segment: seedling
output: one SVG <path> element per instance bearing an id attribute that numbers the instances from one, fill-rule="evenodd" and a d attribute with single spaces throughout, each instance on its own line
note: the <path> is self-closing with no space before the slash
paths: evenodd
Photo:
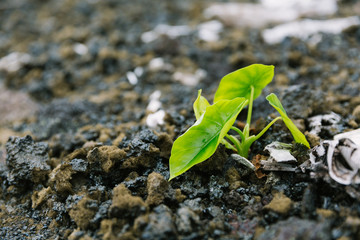
<path id="1" fill-rule="evenodd" d="M 309 148 L 309 144 L 305 137 L 289 118 L 281 103 L 276 95 L 272 93 L 266 97 L 269 103 L 279 112 L 280 116 L 271 121 L 261 132 L 256 135 L 250 135 L 250 131 L 253 103 L 254 100 L 261 95 L 262 89 L 272 81 L 274 74 L 274 66 L 258 64 L 254 64 L 233 72 L 223 77 L 215 94 L 212 106 L 201 94 L 201 90 L 198 91 L 198 96 L 193 105 L 195 116 L 197 120 L 184 134 L 177 138 L 173 145 L 169 162 L 170 168 L 170 180 L 177 176 L 182 174 L 195 165 L 204 161 L 214 154 L 219 144 L 224 144 L 226 148 L 233 150 L 246 159 L 248 155 L 252 143 L 258 139 L 277 121 L 282 119 L 294 138 L 296 142 L 303 144 Z M 241 110 L 248 104 L 247 120 L 244 128 L 241 130 L 233 125 Z M 233 130 L 239 135 L 238 137 L 228 134 L 229 130 Z"/>

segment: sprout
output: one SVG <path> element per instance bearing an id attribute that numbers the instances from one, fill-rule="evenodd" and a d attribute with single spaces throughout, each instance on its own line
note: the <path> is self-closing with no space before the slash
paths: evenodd
<path id="1" fill-rule="evenodd" d="M 205 97 L 201 96 L 201 90 L 198 91 L 198 96 L 193 105 L 195 116 L 197 120 L 186 132 L 175 141 L 173 145 L 169 162 L 170 168 L 170 180 L 179 175 L 185 172 L 193 166 L 206 160 L 213 155 L 219 144 L 224 144 L 226 148 L 233 150 L 242 157 L 247 158 L 252 143 L 258 139 L 277 121 L 282 119 L 290 131 L 293 136 L 295 141 L 304 145 L 309 148 L 309 144 L 304 136 L 287 115 L 285 110 L 276 95 L 272 93 L 266 97 L 270 104 L 279 112 L 280 116 L 271 121 L 261 132 L 256 135 L 250 135 L 250 129 L 252 113 L 253 101 L 261 95 L 262 89 L 268 85 L 272 80 L 274 75 L 274 66 L 270 66 L 259 64 L 254 64 L 233 72 L 223 77 L 215 94 L 213 106 L 208 102 Z M 248 104 L 247 121 L 245 127 L 241 130 L 233 125 L 241 110 Z M 227 133 L 232 130 L 239 134 L 239 138 Z"/>

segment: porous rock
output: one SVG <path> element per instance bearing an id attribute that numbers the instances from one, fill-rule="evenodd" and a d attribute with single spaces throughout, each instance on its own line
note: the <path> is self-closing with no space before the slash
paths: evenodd
<path id="1" fill-rule="evenodd" d="M 225 217 L 221 209 L 222 208 L 220 208 L 216 206 L 211 206 L 206 209 L 206 211 L 213 219 L 209 222 L 208 229 L 209 232 L 213 233 L 226 230 L 225 229 Z"/>
<path id="2" fill-rule="evenodd" d="M 242 202 L 244 198 L 243 196 L 234 190 L 231 190 L 229 193 L 224 196 L 224 200 L 229 206 L 233 208 L 237 208 L 240 207 Z"/>
<path id="3" fill-rule="evenodd" d="M 228 182 L 223 178 L 219 178 L 213 175 L 210 178 L 209 185 L 208 183 L 209 192 L 209 196 L 211 200 L 220 201 L 224 194 L 225 189 L 229 186 Z"/>
<path id="4" fill-rule="evenodd" d="M 131 142 L 129 146 L 125 149 L 127 153 L 130 157 L 126 159 L 125 160 L 122 165 L 122 168 L 125 168 L 134 169 L 138 167 L 150 167 L 155 165 L 156 163 L 156 159 L 159 155 L 160 153 L 160 149 L 155 146 L 155 145 L 151 143 L 147 143 L 138 138 L 134 138 Z"/>
<path id="5" fill-rule="evenodd" d="M 197 229 L 195 228 L 201 225 L 201 224 L 199 215 L 198 215 L 188 207 L 187 206 L 183 206 L 177 210 L 176 225 L 178 230 L 180 234 L 184 234 L 186 235 L 191 233 Z"/>
<path id="6" fill-rule="evenodd" d="M 332 239 L 331 234 L 331 230 L 327 222 L 314 222 L 316 221 L 306 219 L 306 220 L 295 217 L 291 217 L 288 219 L 283 221 L 279 221 L 279 222 L 271 226 L 260 235 L 257 239 L 260 240 L 274 239 L 283 240 L 291 239 L 306 240 L 310 239 L 317 240 L 325 240 Z"/>
<path id="7" fill-rule="evenodd" d="M 81 101 L 72 103 L 67 100 L 54 100 L 54 101 L 39 111 L 38 116 L 39 121 L 31 127 L 34 134 L 38 139 L 46 139 L 59 133 L 67 132 L 87 124 L 97 121 L 99 112 L 96 105 L 86 101 Z"/>
<path id="8" fill-rule="evenodd" d="M 138 234 L 138 239 L 152 239 L 167 240 L 178 239 L 175 225 L 173 221 L 173 215 L 171 211 L 167 206 L 162 204 L 154 208 L 153 212 L 146 216 L 142 216 L 136 219 L 134 225 L 134 232 Z"/>
<path id="9" fill-rule="evenodd" d="M 200 197 L 202 197 L 209 193 L 209 189 L 203 185 L 202 186 L 201 179 L 198 175 L 196 177 L 194 174 L 193 178 L 190 179 L 190 181 L 184 181 L 181 183 L 180 188 L 181 192 L 188 196 L 190 199 L 194 199 Z"/>
<path id="10" fill-rule="evenodd" d="M 306 118 L 311 115 L 322 113 L 326 111 L 325 106 L 327 106 L 326 102 L 327 100 L 324 93 L 322 91 L 313 89 L 307 85 L 295 85 L 288 88 L 284 93 L 281 101 L 289 116 L 299 119 Z"/>
<path id="11" fill-rule="evenodd" d="M 48 152 L 48 145 L 45 143 L 35 143 L 29 134 L 28 136 L 22 138 L 20 137 L 10 137 L 6 145 L 7 154 L 6 163 L 10 171 L 10 176 L 9 180 L 17 182 L 23 180 L 30 181 L 34 183 L 38 183 L 46 179 L 47 174 L 50 172 L 50 167 L 48 164 L 49 159 Z"/>

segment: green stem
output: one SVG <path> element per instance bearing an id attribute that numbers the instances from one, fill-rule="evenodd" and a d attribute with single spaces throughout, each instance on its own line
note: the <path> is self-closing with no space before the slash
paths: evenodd
<path id="1" fill-rule="evenodd" d="M 259 139 L 275 122 L 283 118 L 280 117 L 280 116 L 276 118 L 271 121 L 260 133 L 256 135 L 255 140 Z"/>
<path id="2" fill-rule="evenodd" d="M 237 148 L 235 148 L 232 144 L 231 146 L 231 142 L 230 144 L 226 139 L 224 139 L 220 142 L 225 145 L 226 148 L 235 151 L 233 152 L 238 152 Z"/>
<path id="3" fill-rule="evenodd" d="M 238 154 L 242 156 L 243 157 L 248 158 L 248 156 L 249 150 L 252 144 L 255 140 L 255 136 L 253 135 L 249 137 L 245 139 L 245 140 L 241 145 L 240 151 L 238 151 Z"/>
<path id="4" fill-rule="evenodd" d="M 243 143 L 245 140 L 245 136 L 243 132 L 239 129 L 236 127 L 232 126 L 231 129 L 232 130 L 236 131 L 240 136 L 240 137 Z"/>
<path id="5" fill-rule="evenodd" d="M 245 126 L 243 130 L 243 133 L 246 140 L 250 135 L 250 125 L 249 124 L 245 124 Z"/>
<path id="6" fill-rule="evenodd" d="M 254 92 L 254 88 L 251 84 L 250 88 L 251 86 L 251 91 L 249 103 L 248 112 L 247 119 L 247 123 L 249 126 L 250 128 L 251 122 L 252 112 L 253 102 Z"/>
<path id="7" fill-rule="evenodd" d="M 235 137 L 231 135 L 227 134 L 226 136 L 235 146 L 237 150 L 237 152 L 240 152 L 242 148 L 241 149 L 241 144 L 239 140 Z"/>

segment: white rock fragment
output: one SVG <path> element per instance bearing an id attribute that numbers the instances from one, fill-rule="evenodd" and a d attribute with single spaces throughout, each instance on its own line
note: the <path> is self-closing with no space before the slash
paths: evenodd
<path id="1" fill-rule="evenodd" d="M 296 159 L 290 152 L 292 145 L 279 142 L 273 142 L 265 147 L 265 150 L 269 151 L 270 155 L 270 158 L 276 161 L 277 162 L 282 163 L 287 162 L 287 163 L 291 162 L 295 162 L 297 161 Z"/>
<path id="2" fill-rule="evenodd" d="M 294 16 L 293 12 L 286 12 L 283 14 L 281 10 L 275 10 L 271 11 L 266 7 L 260 4 L 242 3 L 216 3 L 205 9 L 204 14 L 205 18 L 211 18 L 216 17 L 222 20 L 226 25 L 230 25 L 240 27 L 246 27 L 246 26 L 258 28 L 272 22 L 283 22 L 293 20 L 297 18 Z"/>
<path id="3" fill-rule="evenodd" d="M 196 77 L 197 75 L 201 80 L 205 78 L 206 78 L 207 74 L 207 72 L 203 69 L 197 69 L 195 73 Z"/>
<path id="4" fill-rule="evenodd" d="M 289 0 L 285 1 L 273 0 L 262 0 L 259 4 L 243 3 L 216 3 L 205 9 L 204 16 L 208 18 L 219 17 L 225 24 L 241 27 L 247 26 L 252 27 L 263 27 L 270 23 L 281 23 L 295 20 L 304 16 L 321 16 L 334 14 L 337 10 L 337 4 L 336 0 Z"/>
<path id="5" fill-rule="evenodd" d="M 128 80 L 131 85 L 136 85 L 138 82 L 138 78 L 134 72 L 128 71 L 126 74 L 126 76 Z"/>
<path id="6" fill-rule="evenodd" d="M 335 135 L 334 138 L 334 140 L 339 140 L 345 138 L 349 139 L 355 144 L 360 146 L 360 127 L 359 129 L 343 133 Z"/>
<path id="7" fill-rule="evenodd" d="M 256 170 L 255 166 L 247 159 L 246 158 L 241 156 L 237 154 L 231 154 L 231 157 L 237 162 L 253 170 L 254 171 Z"/>
<path id="8" fill-rule="evenodd" d="M 322 16 L 335 14 L 338 8 L 336 0 L 288 0 L 284 1 L 274 0 L 260 0 L 261 4 L 266 7 L 276 9 L 282 8 L 283 9 L 296 11 L 296 14 L 300 16 Z"/>
<path id="9" fill-rule="evenodd" d="M 333 112 L 330 112 L 332 113 L 322 115 L 318 115 L 310 118 L 308 119 L 309 123 L 309 126 L 311 130 L 310 133 L 318 135 L 322 130 L 323 129 L 332 129 L 330 128 L 336 129 L 338 124 L 341 120 L 341 116 Z"/>
<path id="10" fill-rule="evenodd" d="M 360 18 L 357 16 L 352 16 L 354 17 L 341 18 L 326 20 L 316 20 L 308 19 L 282 24 L 270 29 L 267 29 L 262 32 L 262 35 L 266 43 L 273 44 L 280 43 L 284 38 L 289 37 L 296 37 L 301 39 L 306 40 L 312 35 L 321 32 L 325 33 L 338 34 L 345 29 L 351 26 L 360 25 Z"/>
<path id="11" fill-rule="evenodd" d="M 0 70 L 3 70 L 9 72 L 15 72 L 19 70 L 23 65 L 28 63 L 31 61 L 31 57 L 29 54 L 17 52 L 13 52 L 8 55 L 0 59 Z"/>
<path id="12" fill-rule="evenodd" d="M 77 44 L 74 44 L 73 48 L 74 52 L 78 54 L 79 55 L 84 55 L 88 53 L 88 48 L 85 44 L 79 43 L 75 43 Z"/>
<path id="13" fill-rule="evenodd" d="M 134 70 L 134 72 L 137 77 L 141 77 L 143 75 L 144 71 L 143 67 L 136 67 Z"/>
<path id="14" fill-rule="evenodd" d="M 310 154 L 311 170 L 314 171 L 311 176 L 316 177 L 318 170 L 320 178 L 323 174 L 322 171 L 327 168 L 330 177 L 335 181 L 341 184 L 345 185 L 356 184 L 360 184 L 360 147 L 359 143 L 360 139 L 360 128 L 349 132 L 338 134 L 334 136 L 334 140 L 327 140 L 312 149 Z M 327 163 L 327 167 L 323 164 Z"/>
<path id="15" fill-rule="evenodd" d="M 223 29 L 223 25 L 220 21 L 214 20 L 206 22 L 205 22 L 199 25 L 198 26 L 198 36 L 201 40 L 209 42 L 215 42 L 219 40 L 220 38 L 219 34 L 221 33 Z"/>
<path id="16" fill-rule="evenodd" d="M 206 71 L 202 69 L 198 69 L 193 75 L 193 73 L 183 72 L 175 72 L 172 77 L 174 79 L 172 80 L 178 81 L 185 85 L 190 86 L 195 86 L 203 79 L 207 76 L 207 72 Z"/>
<path id="17" fill-rule="evenodd" d="M 311 149 L 311 151 L 309 155 L 309 159 L 311 163 L 315 165 L 317 160 L 322 157 L 325 156 L 326 152 L 326 151 L 325 147 L 321 144 L 317 146 L 315 146 L 315 147 Z"/>
<path id="18" fill-rule="evenodd" d="M 163 35 L 167 35 L 169 38 L 174 39 L 181 36 L 185 36 L 190 34 L 192 30 L 189 26 L 183 25 L 176 26 L 172 26 L 164 24 L 159 24 L 159 25 L 155 27 L 152 31 L 145 32 L 141 35 L 141 39 L 144 43 L 148 43 L 153 41 L 157 39 L 159 36 Z"/>
<path id="19" fill-rule="evenodd" d="M 166 114 L 164 110 L 160 110 L 156 112 L 148 115 L 146 119 L 146 122 L 147 126 L 153 128 L 159 125 L 163 125 L 164 123 L 164 118 Z"/>
<path id="20" fill-rule="evenodd" d="M 160 99 L 161 93 L 161 91 L 160 90 L 156 90 L 149 96 L 149 100 L 150 100 L 148 105 L 146 109 L 151 112 L 155 112 L 161 108 L 162 104 L 159 99 Z"/>
<path id="21" fill-rule="evenodd" d="M 153 41 L 157 39 L 159 36 L 159 34 L 154 31 L 149 31 L 147 32 L 146 32 L 141 35 L 141 39 L 144 43 L 148 43 Z"/>
<path id="22" fill-rule="evenodd" d="M 165 63 L 164 59 L 160 57 L 159 58 L 155 58 L 150 61 L 148 65 L 150 71 L 156 71 L 160 70 L 164 67 Z"/>
<path id="23" fill-rule="evenodd" d="M 360 145 L 355 144 L 354 142 L 347 138 L 342 138 L 338 140 L 328 141 L 329 145 L 327 156 L 327 162 L 329 170 L 329 174 L 332 179 L 341 184 L 347 185 L 352 184 L 360 184 Z"/>
<path id="24" fill-rule="evenodd" d="M 156 72 L 161 70 L 170 71 L 173 69 L 173 65 L 169 64 L 171 63 L 166 63 L 163 58 L 159 57 L 151 60 L 150 61 L 148 65 L 149 71 Z"/>

